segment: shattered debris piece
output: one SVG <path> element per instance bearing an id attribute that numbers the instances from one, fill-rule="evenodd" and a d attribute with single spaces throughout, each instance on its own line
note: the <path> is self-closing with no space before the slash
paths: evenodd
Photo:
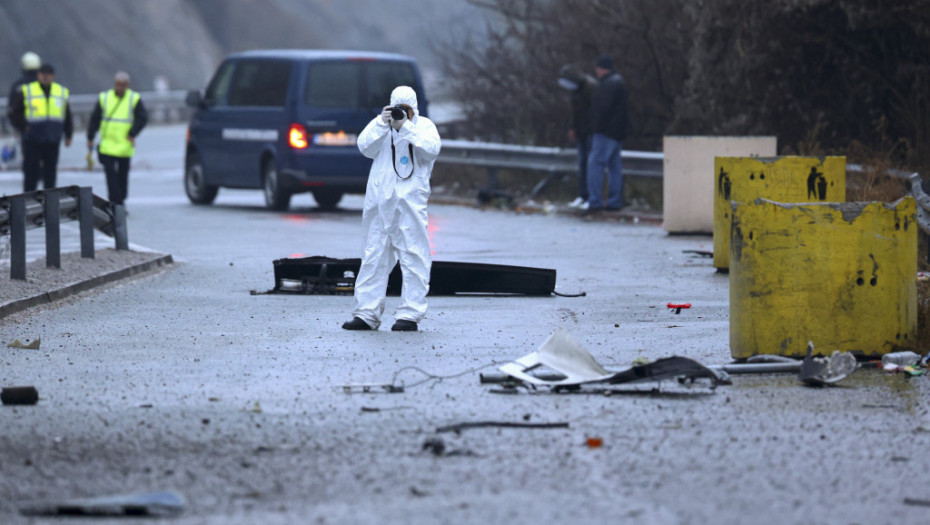
<path id="1" fill-rule="evenodd" d="M 429 438 L 424 441 L 421 450 L 426 450 L 436 456 L 442 456 L 445 451 L 445 442 L 440 438 Z"/>
<path id="2" fill-rule="evenodd" d="M 7 345 L 9 348 L 30 349 L 36 350 L 40 348 L 41 337 L 37 337 L 37 338 L 29 343 L 24 343 L 17 339 L 16 339 Z"/>
<path id="3" fill-rule="evenodd" d="M 807 385 L 816 386 L 822 386 L 836 383 L 852 374 L 858 366 L 854 355 L 848 352 L 834 351 L 830 358 L 813 358 L 814 342 L 809 342 L 806 356 L 801 365 L 799 379 Z"/>
<path id="4" fill-rule="evenodd" d="M 590 354 L 565 332 L 559 329 L 546 340 L 537 351 L 500 367 L 499 370 L 517 379 L 533 385 L 554 387 L 575 386 L 590 383 L 606 383 L 610 384 L 633 383 L 644 381 L 659 381 L 669 379 L 686 379 L 709 378 L 714 385 L 723 384 L 727 381 L 721 374 L 689 358 L 674 356 L 657 360 L 648 364 L 631 366 L 623 370 L 611 372 L 599 364 Z M 555 380 L 544 379 L 531 372 L 543 366 L 550 368 L 564 375 L 565 379 Z"/>
<path id="5" fill-rule="evenodd" d="M 600 448 L 603 444 L 603 439 L 599 437 L 587 437 L 586 440 L 586 444 L 588 448 Z"/>
<path id="6" fill-rule="evenodd" d="M 36 388 L 32 386 L 27 386 L 23 387 L 4 387 L 0 393 L 0 402 L 5 405 L 32 405 L 37 404 L 39 397 Z"/>
<path id="7" fill-rule="evenodd" d="M 185 504 L 183 497 L 176 493 L 167 491 L 142 493 L 91 498 L 72 499 L 56 502 L 44 502 L 29 504 L 20 508 L 21 514 L 32 516 L 160 516 L 174 516 L 181 513 Z"/>

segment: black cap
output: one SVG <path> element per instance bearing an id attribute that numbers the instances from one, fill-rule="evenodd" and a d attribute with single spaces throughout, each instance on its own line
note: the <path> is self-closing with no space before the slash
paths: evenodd
<path id="1" fill-rule="evenodd" d="M 39 73 L 48 74 L 53 74 L 56 72 L 55 71 L 52 65 L 48 64 L 42 64 L 39 69 L 38 71 Z"/>
<path id="2" fill-rule="evenodd" d="M 596 61 L 595 65 L 599 68 L 611 70 L 614 69 L 614 62 L 612 57 L 608 55 L 604 54 L 599 57 Z"/>

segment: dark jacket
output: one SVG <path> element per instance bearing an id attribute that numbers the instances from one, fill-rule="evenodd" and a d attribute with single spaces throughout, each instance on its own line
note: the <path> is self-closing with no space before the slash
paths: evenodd
<path id="1" fill-rule="evenodd" d="M 147 111 L 144 106 L 142 99 L 140 98 L 133 111 L 133 123 L 128 134 L 131 137 L 136 137 L 147 124 Z M 102 119 L 102 109 L 98 98 L 91 115 L 87 127 L 87 140 L 93 140 L 100 127 Z"/>
<path id="2" fill-rule="evenodd" d="M 570 94 L 572 113 L 572 127 L 578 140 L 584 140 L 593 134 L 593 117 L 592 112 L 594 97 L 598 87 L 597 81 L 589 75 L 583 73 L 572 66 L 564 66 L 560 72 L 560 76 L 578 86 Z"/>
<path id="3" fill-rule="evenodd" d="M 21 135 L 23 140 L 28 142 L 49 143 L 57 143 L 61 141 L 63 135 L 70 140 L 73 134 L 73 121 L 70 106 L 70 100 L 65 106 L 63 122 L 43 122 L 35 123 L 26 129 L 28 124 L 25 114 L 25 99 L 21 88 L 10 105 L 10 122 Z M 41 86 L 47 98 L 50 92 L 51 86 Z"/>
<path id="4" fill-rule="evenodd" d="M 594 126 L 594 133 L 605 135 L 613 140 L 622 141 L 626 138 L 628 93 L 627 87 L 621 75 L 614 70 L 601 78 L 595 97 L 593 110 Z"/>
<path id="5" fill-rule="evenodd" d="M 7 99 L 8 106 L 7 111 L 11 115 L 13 102 L 17 94 L 21 92 L 21 85 L 28 84 L 37 80 L 37 70 L 32 71 L 23 71 L 21 77 L 15 81 L 10 89 L 9 95 Z"/>

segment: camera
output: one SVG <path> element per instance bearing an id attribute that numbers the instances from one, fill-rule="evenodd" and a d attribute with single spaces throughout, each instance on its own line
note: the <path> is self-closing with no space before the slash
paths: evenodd
<path id="1" fill-rule="evenodd" d="M 406 108 L 400 105 L 398 105 L 391 108 L 391 115 L 392 119 L 397 120 L 401 120 L 407 117 L 407 113 Z"/>

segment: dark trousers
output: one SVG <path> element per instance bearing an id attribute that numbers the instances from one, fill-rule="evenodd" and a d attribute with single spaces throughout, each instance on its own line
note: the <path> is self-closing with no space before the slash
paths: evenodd
<path id="1" fill-rule="evenodd" d="M 108 200 L 115 204 L 123 204 L 128 195 L 128 178 L 130 167 L 130 157 L 117 157 L 98 153 L 98 158 L 105 170 L 108 193 Z"/>
<path id="2" fill-rule="evenodd" d="M 59 142 L 37 142 L 24 140 L 22 144 L 23 158 L 24 192 L 35 191 L 41 178 L 44 188 L 49 189 L 56 187 L 58 158 L 59 158 Z"/>

